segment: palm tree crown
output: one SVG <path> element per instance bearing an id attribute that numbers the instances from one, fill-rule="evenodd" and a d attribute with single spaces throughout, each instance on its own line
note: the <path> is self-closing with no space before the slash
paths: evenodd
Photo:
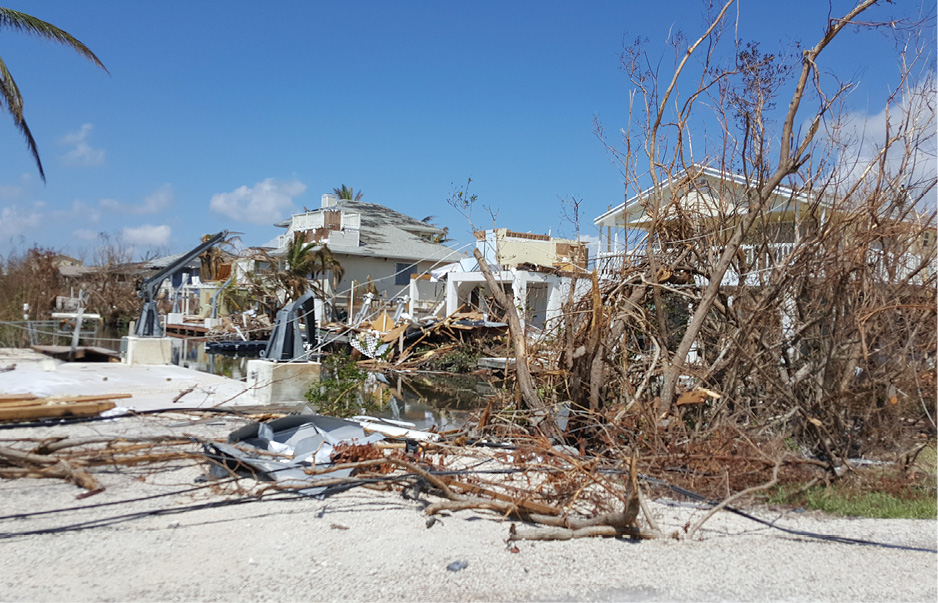
<path id="1" fill-rule="evenodd" d="M 360 191 L 356 193 L 352 187 L 347 187 L 346 185 L 342 184 L 340 188 L 334 188 L 333 191 L 337 196 L 338 194 L 339 199 L 348 200 L 360 201 L 364 194 Z"/>
<path id="2" fill-rule="evenodd" d="M 333 287 L 337 286 L 344 273 L 342 266 L 329 250 L 328 246 L 313 242 L 307 243 L 301 234 L 294 237 L 289 244 L 284 257 L 286 267 L 277 273 L 276 278 L 293 299 L 298 299 L 311 285 L 319 295 L 324 294 L 315 282 L 318 276 L 330 272 Z"/>
<path id="3" fill-rule="evenodd" d="M 0 7 L 0 30 L 5 28 L 38 36 L 69 47 L 107 72 L 106 68 L 94 53 L 82 43 L 66 32 L 44 21 L 21 12 L 6 8 Z M 0 109 L 10 112 L 17 128 L 24 135 L 28 147 L 35 161 L 42 180 L 46 180 L 36 143 L 26 122 L 23 111 L 23 98 L 5 62 L 0 57 Z"/>

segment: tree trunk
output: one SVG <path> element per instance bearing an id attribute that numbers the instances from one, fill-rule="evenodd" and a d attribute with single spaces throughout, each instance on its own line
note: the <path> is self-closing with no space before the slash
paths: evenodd
<path id="1" fill-rule="evenodd" d="M 515 366 L 517 377 L 522 399 L 526 407 L 532 410 L 541 410 L 546 409 L 546 405 L 538 396 L 529 369 L 527 357 L 525 337 L 517 309 L 496 281 L 490 268 L 479 250 L 475 249 L 473 253 L 475 258 L 478 262 L 484 277 L 497 303 L 505 309 L 509 326 L 509 335 L 515 354 L 516 361 Z"/>

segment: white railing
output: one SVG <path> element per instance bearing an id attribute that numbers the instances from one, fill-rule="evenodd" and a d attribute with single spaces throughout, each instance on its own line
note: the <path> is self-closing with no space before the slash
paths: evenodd
<path id="1" fill-rule="evenodd" d="M 357 230 L 361 228 L 361 215 L 358 213 L 350 213 L 342 212 L 341 221 L 341 227 L 343 230 L 348 229 L 352 229 Z"/>
<path id="2" fill-rule="evenodd" d="M 745 272 L 740 275 L 731 267 L 724 276 L 722 285 L 736 286 L 741 283 L 750 286 L 756 286 L 767 282 L 773 269 L 784 264 L 795 249 L 795 243 L 775 243 L 766 245 L 743 245 L 739 248 L 744 257 Z M 867 262 L 873 269 L 876 277 L 888 282 L 899 283 L 907 281 L 911 284 L 921 284 L 938 273 L 938 259 L 932 254 L 923 267 L 924 257 L 914 253 L 896 254 L 870 249 L 867 254 Z M 626 254 L 622 252 L 598 252 L 594 264 L 602 278 L 615 278 L 621 270 L 624 262 L 631 258 L 640 260 L 643 254 L 643 250 L 636 250 Z M 716 257 L 723 250 L 719 248 L 711 248 L 711 256 Z M 706 284 L 706 280 L 700 277 L 696 280 L 698 285 Z"/>
<path id="3" fill-rule="evenodd" d="M 620 271 L 623 265 L 625 258 L 623 252 L 599 252 L 595 259 L 595 266 L 600 275 L 614 273 Z"/>
<path id="4" fill-rule="evenodd" d="M 743 253 L 745 257 L 745 264 L 752 270 L 762 270 L 771 268 L 782 263 L 791 254 L 795 247 L 795 243 L 774 243 L 766 245 L 741 245 L 740 249 Z"/>
<path id="5" fill-rule="evenodd" d="M 331 231 L 324 242 L 331 247 L 341 248 L 358 247 L 360 242 L 360 230 L 347 230 L 345 231 Z"/>

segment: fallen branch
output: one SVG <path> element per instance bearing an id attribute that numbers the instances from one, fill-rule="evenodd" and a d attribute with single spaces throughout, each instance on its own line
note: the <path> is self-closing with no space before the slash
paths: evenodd
<path id="1" fill-rule="evenodd" d="M 542 541 L 553 540 L 567 540 L 586 537 L 615 537 L 628 536 L 635 539 L 657 539 L 662 537 L 658 531 L 646 531 L 634 526 L 622 529 L 611 526 L 591 526 L 578 529 L 554 528 L 548 528 L 518 531 L 512 531 L 509 535 L 508 541 L 529 540 L 538 540 Z"/>
<path id="2" fill-rule="evenodd" d="M 782 461 L 780 460 L 776 462 L 773 471 L 773 476 L 771 480 L 761 485 L 751 487 L 727 498 L 717 505 L 712 508 L 703 518 L 688 530 L 686 538 L 691 539 L 700 527 L 715 514 L 735 501 L 754 492 L 766 489 L 771 487 L 778 483 L 778 474 Z"/>

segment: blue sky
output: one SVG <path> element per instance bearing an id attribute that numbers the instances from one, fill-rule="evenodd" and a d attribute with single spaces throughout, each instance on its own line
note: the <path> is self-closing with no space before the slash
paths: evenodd
<path id="1" fill-rule="evenodd" d="M 240 1 L 154 2 L 46 0 L 39 2 L 7 0 L 4 5 L 50 21 L 86 43 L 110 70 L 109 76 L 66 48 L 12 31 L 0 29 L 0 52 L 25 97 L 25 115 L 38 144 L 48 180 L 44 185 L 10 116 L 0 114 L 0 255 L 38 244 L 89 258 L 98 232 L 121 237 L 139 253 L 186 250 L 198 244 L 200 235 L 226 229 L 241 232 L 244 245 L 261 245 L 281 231 L 271 224 L 295 211 L 318 206 L 321 195 L 344 183 L 364 192 L 364 198 L 419 218 L 431 215 L 458 240 L 470 239 L 468 222 L 445 203 L 453 189 L 472 177 L 472 192 L 497 213 L 498 225 L 524 231 L 572 234 L 561 216 L 561 198 L 579 198 L 590 235 L 592 218 L 623 199 L 622 176 L 593 131 L 595 117 L 612 133 L 626 125 L 629 85 L 618 64 L 624 40 L 647 37 L 653 53 L 666 53 L 666 39 L 679 29 L 695 37 L 704 29 L 702 4 L 695 1 L 623 2 L 246 2 Z M 825 64 L 842 78 L 862 84 L 847 100 L 851 111 L 878 115 L 896 71 L 894 41 L 881 33 L 847 33 L 826 52 Z M 813 44 L 823 29 L 828 12 L 843 13 L 850 3 L 741 1 L 738 11 L 740 38 L 761 41 L 763 51 L 789 47 L 794 39 Z M 482 227 L 492 223 L 482 211 L 473 216 Z M 889 5 L 872 16 L 899 10 Z"/>

